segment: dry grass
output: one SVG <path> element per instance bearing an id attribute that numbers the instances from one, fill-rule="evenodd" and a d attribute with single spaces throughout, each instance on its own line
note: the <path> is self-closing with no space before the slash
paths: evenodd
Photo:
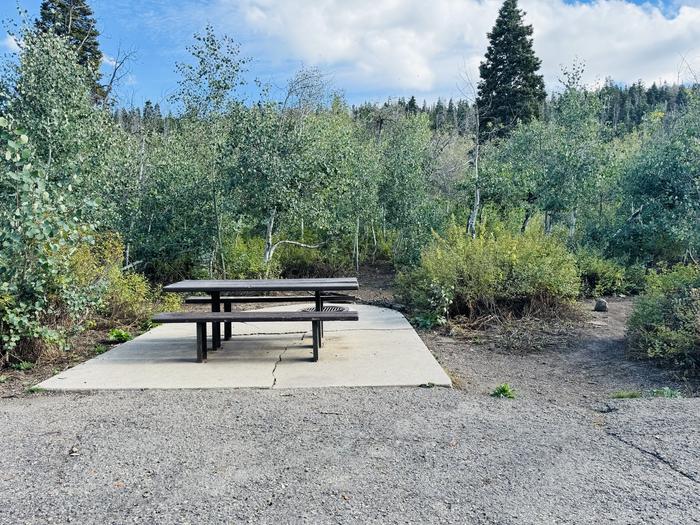
<path id="1" fill-rule="evenodd" d="M 572 304 L 552 308 L 544 307 L 529 310 L 525 315 L 517 317 L 508 312 L 499 312 L 475 318 L 457 317 L 451 320 L 444 328 L 449 336 L 468 340 L 472 343 L 486 345 L 492 348 L 508 352 L 528 353 L 546 350 L 560 350 L 572 347 L 575 342 L 575 335 L 583 326 L 586 316 L 580 305 Z"/>

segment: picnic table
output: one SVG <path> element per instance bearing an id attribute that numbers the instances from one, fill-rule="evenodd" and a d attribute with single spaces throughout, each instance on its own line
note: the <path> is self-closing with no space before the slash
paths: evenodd
<path id="1" fill-rule="evenodd" d="M 318 329 L 318 334 L 314 333 L 314 339 L 321 343 L 323 320 L 356 320 L 357 314 L 350 316 L 339 315 L 333 316 L 324 311 L 324 301 L 331 301 L 337 298 L 343 303 L 343 297 L 335 293 L 360 289 L 357 279 L 353 278 L 332 278 L 233 280 L 185 280 L 168 285 L 163 288 L 164 292 L 181 293 L 207 293 L 208 297 L 190 297 L 187 302 L 211 304 L 211 315 L 198 317 L 199 321 L 191 319 L 199 325 L 205 320 L 212 323 L 212 346 L 214 350 L 221 347 L 221 322 L 225 322 L 225 339 L 231 338 L 231 319 L 236 316 L 220 313 L 222 304 L 226 312 L 231 312 L 231 304 L 251 302 L 314 302 L 315 307 L 314 322 L 314 330 Z M 295 312 L 279 312 L 276 318 L 281 321 L 299 320 L 299 315 Z M 178 318 L 185 319 L 181 314 L 159 314 L 157 320 L 161 322 L 176 322 Z M 274 295 L 252 296 L 248 294 L 263 292 L 304 292 L 308 295 Z M 245 295 L 222 296 L 231 293 Z M 242 319 L 247 317 L 241 314 L 237 317 Z M 317 347 L 313 353 L 317 358 Z"/>

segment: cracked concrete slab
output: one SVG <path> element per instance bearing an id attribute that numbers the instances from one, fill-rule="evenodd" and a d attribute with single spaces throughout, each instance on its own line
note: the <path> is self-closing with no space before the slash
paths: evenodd
<path id="1" fill-rule="evenodd" d="M 48 390 L 157 389 L 258 388 L 303 388 L 349 386 L 413 386 L 425 384 L 451 387 L 451 381 L 405 318 L 397 311 L 366 305 L 352 305 L 359 313 L 359 322 L 327 322 L 324 329 L 325 336 L 318 363 L 311 362 L 311 336 L 309 323 L 234 323 L 232 340 L 224 342 L 221 350 L 210 352 L 206 363 L 195 363 L 195 326 L 191 324 L 172 324 L 162 325 L 97 357 L 59 374 L 39 384 L 40 388 Z M 282 311 L 310 305 L 266 307 L 264 311 Z"/>

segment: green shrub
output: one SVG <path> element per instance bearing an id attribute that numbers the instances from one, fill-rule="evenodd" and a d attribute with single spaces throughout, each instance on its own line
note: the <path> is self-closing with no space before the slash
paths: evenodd
<path id="1" fill-rule="evenodd" d="M 654 397 L 674 399 L 683 397 L 682 393 L 679 390 L 668 387 L 659 388 L 653 389 L 649 391 L 649 396 Z"/>
<path id="2" fill-rule="evenodd" d="M 353 272 L 353 262 L 350 255 L 351 249 L 344 250 L 337 247 L 329 246 L 313 249 L 289 245 L 285 245 L 278 250 L 281 275 L 286 278 L 325 277 L 332 277 L 342 274 Z"/>
<path id="3" fill-rule="evenodd" d="M 118 320 L 130 323 L 135 321 L 139 321 L 150 316 L 153 311 L 153 298 L 150 284 L 143 275 L 133 272 L 123 271 L 118 267 L 112 267 L 109 271 L 107 276 L 108 282 L 104 297 L 105 308 L 104 313 L 110 320 Z"/>
<path id="4" fill-rule="evenodd" d="M 108 336 L 109 341 L 115 343 L 121 343 L 129 341 L 133 338 L 129 332 L 123 329 L 118 328 L 114 328 L 109 331 Z"/>
<path id="5" fill-rule="evenodd" d="M 635 390 L 618 390 L 620 391 L 613 392 L 611 396 L 614 399 L 636 399 L 642 397 L 642 392 Z"/>
<path id="6" fill-rule="evenodd" d="M 628 346 L 631 353 L 637 357 L 659 359 L 675 365 L 696 369 L 700 362 L 700 265 L 679 265 L 670 270 L 649 274 L 647 281 L 647 290 L 637 301 L 628 323 Z"/>
<path id="7" fill-rule="evenodd" d="M 590 297 L 610 296 L 625 293 L 626 289 L 625 277 L 626 277 L 625 267 L 612 260 L 604 258 L 594 252 L 587 250 L 582 250 L 577 255 L 577 263 L 581 276 L 582 292 L 585 296 Z"/>
<path id="8" fill-rule="evenodd" d="M 645 290 L 647 273 L 645 266 L 638 264 L 632 264 L 625 267 L 625 274 L 624 278 L 625 284 L 625 293 L 630 294 L 637 295 L 641 293 Z"/>
<path id="9" fill-rule="evenodd" d="M 512 399 L 516 399 L 516 394 L 512 387 L 508 383 L 504 383 L 495 388 L 490 394 L 491 397 Z"/>
<path id="10" fill-rule="evenodd" d="M 473 316 L 500 310 L 521 314 L 531 307 L 554 306 L 573 300 L 578 296 L 580 287 L 579 277 L 574 258 L 558 238 L 531 231 L 521 236 L 502 231 L 482 234 L 475 239 L 467 238 L 462 227 L 451 226 L 444 237 L 436 237 L 434 243 L 423 251 L 419 267 L 407 273 L 400 274 L 397 280 L 399 296 L 417 315 L 442 317 L 448 315 L 461 314 Z"/>
<path id="11" fill-rule="evenodd" d="M 234 279 L 252 279 L 277 276 L 279 273 L 278 263 L 274 257 L 269 267 L 264 262 L 265 240 L 260 237 L 246 237 L 242 235 L 236 235 L 234 239 L 224 245 L 224 259 L 226 263 L 226 272 L 228 277 Z"/>
<path id="12" fill-rule="evenodd" d="M 20 361 L 20 362 L 12 364 L 11 367 L 16 370 L 25 371 L 30 370 L 34 367 L 34 363 L 26 361 Z"/>

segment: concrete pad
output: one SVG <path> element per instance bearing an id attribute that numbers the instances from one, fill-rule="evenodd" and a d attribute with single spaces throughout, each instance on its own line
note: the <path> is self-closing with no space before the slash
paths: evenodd
<path id="1" fill-rule="evenodd" d="M 345 386 L 415 386 L 423 384 L 452 386 L 449 378 L 408 322 L 400 313 L 387 309 L 364 305 L 353 305 L 361 317 L 359 322 L 326 322 L 324 328 L 324 342 L 318 363 L 311 362 L 311 336 L 309 323 L 234 323 L 232 340 L 223 342 L 223 348 L 215 352 L 209 351 L 207 363 L 195 363 L 195 326 L 191 324 L 170 324 L 162 325 L 97 357 L 59 374 L 36 386 L 48 390 L 161 389 L 256 388 L 303 388 Z M 305 306 L 305 305 L 265 307 L 262 311 L 282 311 Z"/>

